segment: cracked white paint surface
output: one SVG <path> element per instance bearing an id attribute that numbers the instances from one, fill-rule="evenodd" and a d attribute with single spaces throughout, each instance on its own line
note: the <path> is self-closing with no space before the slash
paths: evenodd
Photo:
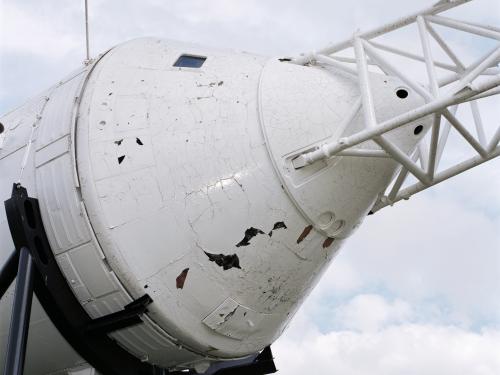
<path id="1" fill-rule="evenodd" d="M 147 293 L 153 298 L 143 325 L 113 333 L 113 337 L 139 358 L 164 366 L 186 366 L 220 358 L 234 358 L 254 353 L 276 340 L 342 244 L 360 222 L 391 177 L 395 166 L 392 162 L 357 158 L 336 158 L 295 171 L 290 165 L 292 155 L 328 139 L 335 139 L 352 131 L 340 126 L 358 95 L 353 79 L 316 67 L 298 66 L 263 57 L 155 39 L 139 39 L 115 47 L 95 64 L 78 103 L 76 134 L 70 131 L 75 119 L 66 121 L 65 138 L 45 129 L 50 148 L 38 147 L 40 163 L 30 162 L 40 168 L 38 183 L 50 220 L 57 217 L 62 223 L 85 222 L 85 230 L 71 242 L 61 230 L 52 240 L 61 266 L 77 297 L 93 317 L 102 316 Z M 2 153 L 17 161 L 29 135 L 29 127 L 16 125 L 17 118 L 34 116 L 27 110 L 6 122 L 10 128 Z M 379 95 L 377 104 L 389 117 L 415 103 L 395 100 L 393 90 L 397 82 L 383 82 L 373 77 Z M 207 57 L 201 68 L 178 68 L 171 66 L 182 53 Z M 391 134 L 391 140 L 405 150 L 411 150 L 417 141 L 410 130 Z M 59 183 L 67 201 L 52 199 Z M 33 112 L 44 105 L 42 99 L 31 106 Z M 49 159 L 63 146 L 65 154 Z M 107 280 L 105 286 L 95 282 L 100 279 Z M 79 179 L 73 174 L 75 161 Z"/>
<path id="2" fill-rule="evenodd" d="M 248 54 L 214 50 L 155 39 L 141 39 L 119 46 L 106 55 L 96 68 L 85 96 L 78 136 L 79 164 L 84 199 L 105 254 L 119 278 L 135 296 L 147 291 L 155 299 L 148 315 L 169 333 L 196 350 L 224 357 L 235 357 L 257 351 L 276 339 L 341 244 L 370 208 L 378 193 L 393 173 L 394 163 L 350 159 L 332 162 L 294 181 L 286 163 L 287 156 L 329 138 L 339 137 L 344 130 L 339 127 L 358 94 L 354 80 L 320 69 L 293 65 Z M 380 102 L 388 116 L 415 104 L 409 101 L 403 108 L 393 93 L 394 82 L 380 88 Z M 208 57 L 200 69 L 178 68 L 171 66 L 182 53 Z M 240 268 L 224 269 L 222 265 L 210 260 L 206 253 L 224 256 L 237 255 Z M 240 306 L 217 325 L 213 319 L 229 300 Z M 251 226 L 263 232 L 250 239 L 247 246 L 236 246 Z M 417 141 L 399 133 L 399 143 L 410 150 Z M 190 268 L 182 288 L 176 288 L 176 279 L 185 268 Z M 316 227 L 298 244 L 298 237 L 311 222 Z M 250 326 L 239 312 L 247 309 L 254 317 Z M 334 232 L 340 235 L 328 247 L 324 240 Z M 287 226 L 268 235 L 276 222 L 284 222 Z M 329 228 L 322 226 L 321 220 L 332 223 Z"/>

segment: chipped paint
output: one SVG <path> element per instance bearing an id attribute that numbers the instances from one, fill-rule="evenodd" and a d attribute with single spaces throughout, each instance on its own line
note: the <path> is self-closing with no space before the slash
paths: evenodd
<path id="1" fill-rule="evenodd" d="M 230 255 L 218 254 L 214 254 L 206 252 L 205 253 L 211 262 L 215 262 L 218 266 L 222 267 L 224 270 L 228 270 L 234 267 L 235 268 L 241 269 L 238 256 L 235 254 Z"/>
<path id="2" fill-rule="evenodd" d="M 250 245 L 250 241 L 251 239 L 259 234 L 266 234 L 260 229 L 252 227 L 251 227 L 246 230 L 245 231 L 244 237 L 237 245 L 236 243 L 236 247 L 246 246 Z"/>
<path id="3" fill-rule="evenodd" d="M 309 234 L 313 228 L 313 227 L 314 226 L 310 225 L 306 227 L 305 227 L 303 231 L 298 238 L 296 242 L 297 242 L 297 244 L 301 243 Z"/>
<path id="4" fill-rule="evenodd" d="M 331 246 L 331 245 L 334 241 L 334 238 L 333 237 L 329 237 L 325 239 L 322 246 L 323 248 L 327 248 Z"/>
<path id="5" fill-rule="evenodd" d="M 267 234 L 271 237 L 273 233 L 273 231 L 280 229 L 287 229 L 287 228 L 286 224 L 282 221 L 281 221 L 274 223 L 273 229 Z"/>
<path id="6" fill-rule="evenodd" d="M 179 289 L 183 289 L 186 279 L 189 269 L 190 268 L 185 268 L 179 275 L 176 279 L 176 288 Z"/>
<path id="7" fill-rule="evenodd" d="M 331 260 L 355 223 L 369 210 L 375 196 L 387 182 L 385 177 L 392 173 L 394 165 L 363 165 L 368 161 L 351 158 L 334 159 L 296 171 L 289 168 L 289 158 L 308 147 L 315 147 L 326 139 L 336 140 L 343 132 L 342 121 L 359 95 L 357 80 L 315 67 L 299 67 L 263 57 L 209 49 L 168 41 L 140 39 L 115 48 L 96 67 L 89 83 L 91 89 L 84 94 L 77 127 L 76 150 L 82 195 L 102 250 L 125 290 L 138 295 L 146 283 L 157 296 L 149 311 L 158 326 L 175 334 L 175 341 L 204 355 L 210 355 L 209 346 L 218 348 L 217 355 L 233 358 L 254 352 L 275 340 Z M 223 312 L 234 312 L 226 321 L 210 330 L 199 322 L 228 298 L 234 299 Z M 175 69 L 170 66 L 185 51 L 208 57 L 202 69 Z M 380 89 L 377 95 L 389 104 L 383 115 L 391 116 L 400 102 L 392 103 Z M 169 360 L 158 351 L 147 349 L 150 360 L 159 363 Z M 182 293 L 176 284 L 183 279 L 182 270 L 189 266 Z M 327 237 L 335 238 L 326 251 L 320 251 Z M 334 234 L 339 221 L 346 221 L 342 233 Z M 320 220 L 323 212 L 332 212 L 331 220 Z M 120 155 L 124 157 L 120 166 L 116 160 Z M 121 146 L 112 142 L 123 139 Z"/>

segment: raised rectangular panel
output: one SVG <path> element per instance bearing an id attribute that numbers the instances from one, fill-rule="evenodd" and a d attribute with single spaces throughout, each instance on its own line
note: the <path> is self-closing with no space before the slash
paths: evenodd
<path id="1" fill-rule="evenodd" d="M 265 337 L 270 333 L 266 328 L 275 326 L 281 318 L 280 315 L 259 313 L 246 307 L 241 305 L 228 297 L 224 302 L 203 320 L 203 323 L 222 335 L 238 340 L 242 340 L 254 335 Z"/>
<path id="2" fill-rule="evenodd" d="M 83 71 L 54 90 L 49 99 L 44 110 L 39 126 L 40 130 L 36 144 L 38 150 L 66 135 L 70 134 L 75 101 L 84 76 Z"/>
<path id="3" fill-rule="evenodd" d="M 80 201 L 75 188 L 73 179 L 71 173 L 62 173 L 62 171 L 71 171 L 72 165 L 70 154 L 66 153 L 61 156 L 37 168 L 36 173 L 37 183 L 39 190 L 39 200 L 41 208 L 42 217 L 49 241 L 53 251 L 56 255 L 82 244 L 91 241 L 91 236 L 81 208 Z"/>
<path id="4" fill-rule="evenodd" d="M 96 318 L 116 312 L 121 310 L 128 304 L 133 300 L 122 291 L 120 291 L 99 298 L 88 303 L 84 305 L 85 309 L 92 318 Z"/>
<path id="5" fill-rule="evenodd" d="M 57 256 L 56 257 L 57 262 L 68 283 L 71 287 L 77 298 L 81 303 L 85 303 L 91 300 L 91 296 L 87 288 L 83 285 L 81 280 L 73 266 L 71 262 L 67 253 L 64 253 Z"/>
<path id="6" fill-rule="evenodd" d="M 91 242 L 78 247 L 68 252 L 69 258 L 73 265 L 77 265 L 77 272 L 82 282 L 88 289 L 93 298 L 97 298 L 104 295 L 116 291 L 118 288 L 113 279 L 110 275 L 110 271 L 107 270 L 95 249 L 93 243 Z"/>
<path id="7" fill-rule="evenodd" d="M 69 151 L 70 145 L 69 136 L 65 136 L 41 149 L 36 152 L 35 162 L 35 166 L 38 167 L 56 158 Z"/>

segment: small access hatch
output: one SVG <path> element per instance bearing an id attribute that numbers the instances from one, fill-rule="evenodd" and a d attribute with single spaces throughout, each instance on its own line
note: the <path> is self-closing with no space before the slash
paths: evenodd
<path id="1" fill-rule="evenodd" d="M 179 57 L 176 61 L 173 66 L 177 67 L 200 68 L 204 63 L 206 59 L 207 58 L 202 56 L 188 55 L 184 54 Z"/>

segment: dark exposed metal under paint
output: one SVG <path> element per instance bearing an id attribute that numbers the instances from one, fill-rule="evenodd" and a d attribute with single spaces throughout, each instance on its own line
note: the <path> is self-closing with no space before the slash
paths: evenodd
<path id="1" fill-rule="evenodd" d="M 281 221 L 274 223 L 273 229 L 267 234 L 271 237 L 273 233 L 273 231 L 280 229 L 287 229 L 287 228 L 286 224 L 282 221 Z"/>
<path id="2" fill-rule="evenodd" d="M 211 262 L 215 262 L 218 266 L 223 267 L 224 270 L 228 270 L 234 267 L 235 268 L 241 269 L 238 256 L 235 254 L 230 255 L 218 254 L 214 254 L 205 252 L 205 253 Z"/>
<path id="3" fill-rule="evenodd" d="M 259 234 L 265 234 L 261 229 L 250 227 L 245 232 L 244 237 L 237 245 L 236 243 L 236 247 L 247 246 L 250 244 L 251 239 Z"/>

